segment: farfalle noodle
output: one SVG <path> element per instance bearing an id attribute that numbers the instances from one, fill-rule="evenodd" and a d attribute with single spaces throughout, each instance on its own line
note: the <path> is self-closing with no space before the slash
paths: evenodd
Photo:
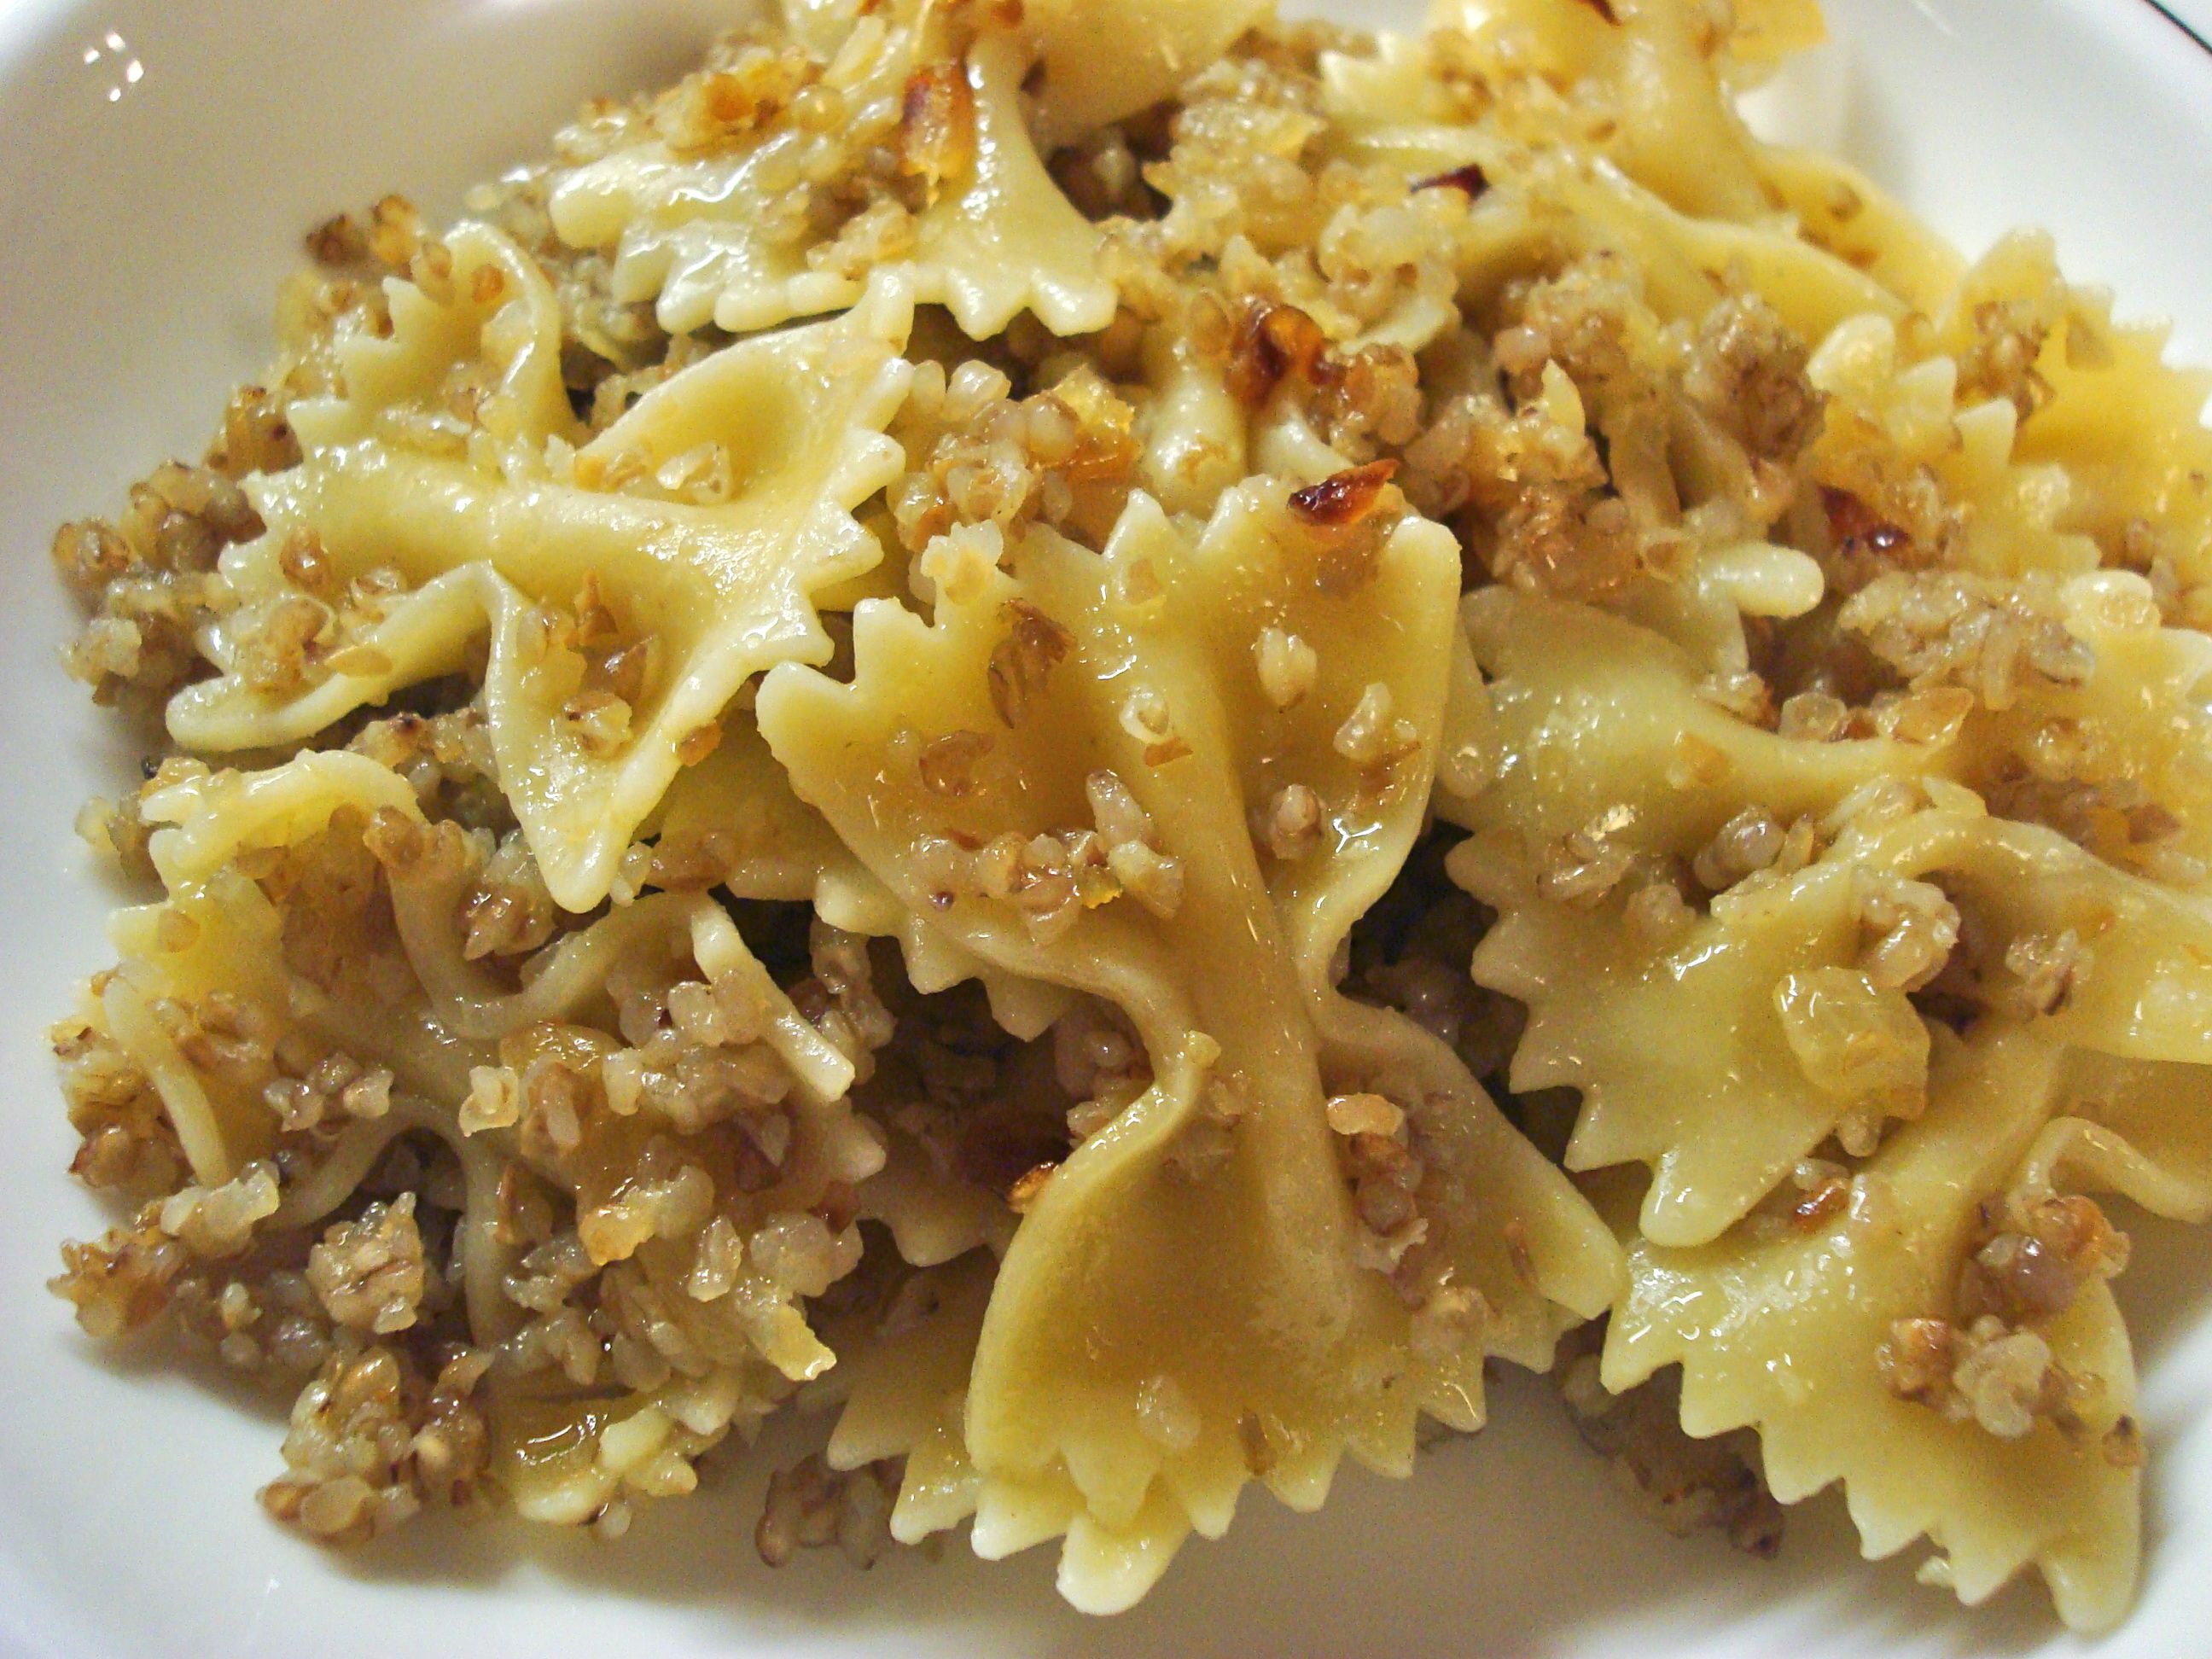
<path id="1" fill-rule="evenodd" d="M 118 958 L 56 1030 L 82 1178 L 127 1208 L 54 1282 L 97 1335 L 161 1323 L 292 1402 L 270 1515 L 337 1544 L 483 1501 L 612 1538 L 791 1403 L 817 1409 L 817 1450 L 772 1475 L 754 1543 L 769 1564 L 832 1541 L 856 1561 L 961 1526 L 986 1558 L 1059 1540 L 1061 1592 L 1088 1612 L 1127 1608 L 1256 1483 L 1296 1510 L 1320 1506 L 1345 1459 L 1408 1475 L 1422 1427 L 1481 1428 L 1491 1364 L 1551 1370 L 1586 1434 L 1669 1520 L 1770 1548 L 1784 1505 L 1837 1484 L 1870 1557 L 1923 1547 L 1922 1576 L 1974 1602 L 2032 1571 L 2077 1629 L 2118 1621 L 2136 1578 L 2145 1434 L 2113 1280 L 2130 1255 L 2112 1200 L 2190 1223 L 2212 1216 L 2212 453 L 2206 386 L 2024 232 L 1971 264 L 1847 165 L 1753 139 L 1734 99 L 1821 32 L 1808 0 L 1451 0 L 1418 35 L 1281 25 L 1262 0 L 790 0 L 761 10 L 672 88 L 591 107 L 439 235 L 398 198 L 318 227 L 279 307 L 279 356 L 231 404 L 204 465 L 158 468 L 117 519 L 64 526 L 56 562 L 92 614 L 68 661 L 99 701 L 162 720 L 170 752 L 79 826 L 141 895 L 112 924 Z"/>

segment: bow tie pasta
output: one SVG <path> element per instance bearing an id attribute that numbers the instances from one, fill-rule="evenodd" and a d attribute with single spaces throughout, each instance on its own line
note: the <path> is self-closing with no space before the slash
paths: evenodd
<path id="1" fill-rule="evenodd" d="M 910 372 L 897 356 L 903 319 L 864 313 L 720 352 L 672 378 L 583 446 L 558 376 L 559 316 L 549 284 L 517 246 L 491 228 L 466 224 L 450 239 L 443 304 L 418 282 L 392 284 L 387 332 L 357 321 L 334 347 L 343 392 L 295 410 L 302 464 L 250 489 L 264 533 L 227 556 L 222 574 L 238 608 L 209 629 L 209 654 L 228 672 L 179 690 L 167 714 L 178 742 L 206 753 L 300 742 L 402 687 L 456 672 L 471 641 L 483 637 L 488 735 L 518 819 L 555 900 L 579 912 L 602 900 L 633 834 L 746 678 L 782 655 L 826 657 L 830 646 L 809 604 L 813 592 L 861 573 L 881 555 L 849 510 L 889 480 L 898 451 L 881 435 Z M 480 396 L 473 430 L 447 432 L 448 399 Z M 298 631 L 310 626 L 334 635 L 313 661 Z"/>
<path id="2" fill-rule="evenodd" d="M 964 1433 L 977 1474 L 978 1548 L 995 1552 L 1066 1529 L 1062 1589 L 1079 1606 L 1115 1608 L 1142 1594 L 1189 1527 L 1218 1534 L 1245 1478 L 1259 1475 L 1294 1505 L 1317 1504 L 1344 1450 L 1384 1468 L 1408 1468 L 1417 1408 L 1474 1426 L 1486 1352 L 1547 1352 L 1555 1302 L 1595 1309 L 1608 1297 L 1611 1254 L 1540 1161 L 1515 1152 L 1480 1084 L 1387 1018 L 1351 1042 L 1327 966 L 1351 919 L 1376 899 L 1415 836 L 1444 703 L 1458 559 L 1440 527 L 1409 519 L 1386 532 L 1304 523 L 1285 487 L 1260 479 L 1228 495 L 1194 543 L 1139 495 L 1100 553 L 1035 528 L 995 566 L 946 573 L 929 626 L 892 601 L 866 602 L 854 617 L 854 680 L 772 675 L 758 702 L 763 730 L 799 790 L 904 902 L 1002 969 L 1087 992 L 1120 1008 L 1142 1044 L 1153 1082 L 1042 1182 L 1000 1267 L 969 1382 Z M 1410 1188 L 1414 1215 L 1378 1231 L 1339 1168 L 1407 1153 L 1431 1166 Z M 1288 696 L 1266 675 L 1271 637 L 1299 639 L 1314 664 Z M 1510 1225 L 1531 1242 L 1524 1276 L 1480 1237 Z M 1476 1133 L 1432 1143 L 1422 1128 L 1429 1112 L 1479 1118 Z M 1247 818 L 1274 824 L 1300 805 L 1313 820 L 1261 851 Z M 1375 1092 L 1403 1070 L 1423 1078 L 1410 1115 Z M 1155 1422 L 1163 1397 L 1175 1401 L 1171 1433 Z"/>
<path id="3" fill-rule="evenodd" d="M 54 1283 L 100 1336 L 161 1324 L 294 1400 L 269 1513 L 333 1543 L 477 1502 L 613 1536 L 793 1401 L 835 1408 L 816 1453 L 773 1474 L 755 1543 L 769 1563 L 833 1541 L 856 1560 L 961 1526 L 989 1559 L 1059 1540 L 1062 1594 L 1093 1613 L 1131 1606 L 1253 1486 L 1315 1509 L 1345 1459 L 1409 1475 L 1422 1423 L 1480 1428 L 1488 1366 L 1559 1369 L 1571 1410 L 1666 1519 L 1771 1548 L 1785 1505 L 1837 1486 L 1871 1557 L 1925 1543 L 1921 1574 L 1972 1602 L 2033 1569 L 2070 1626 L 2111 1626 L 2136 1582 L 2144 1437 L 2120 1300 L 2124 1211 L 2212 1217 L 2212 439 L 2198 422 L 2207 388 L 2023 233 L 1970 265 L 1847 167 L 1753 140 L 1731 97 L 1820 33 L 1808 0 L 1489 0 L 1381 39 L 1275 21 L 1262 0 L 785 0 L 663 92 L 593 107 L 438 235 L 397 198 L 315 231 L 268 378 L 236 395 L 204 465 L 159 468 L 117 519 L 64 526 L 56 562 L 94 614 L 68 659 L 99 701 L 158 717 L 167 750 L 80 827 L 144 891 L 112 924 L 118 958 L 56 1030 L 82 1178 L 128 1208 Z"/>

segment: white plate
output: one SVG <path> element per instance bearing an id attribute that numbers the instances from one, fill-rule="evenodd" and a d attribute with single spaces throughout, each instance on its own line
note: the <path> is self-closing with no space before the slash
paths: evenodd
<path id="1" fill-rule="evenodd" d="M 2061 1650 L 2039 1587 L 2018 1585 L 1976 1613 L 1914 1583 L 1905 1564 L 1861 1565 L 1832 1497 L 1795 1511 L 1781 1561 L 1757 1565 L 1710 1540 L 1674 1542 L 1630 1514 L 1541 1385 L 1502 1382 L 1488 1435 L 1430 1454 L 1407 1486 L 1349 1472 L 1321 1516 L 1295 1517 L 1255 1493 L 1224 1545 L 1194 1544 L 1146 1604 L 1111 1625 L 1085 1621 L 1055 1601 L 1048 1551 L 991 1568 L 954 1543 L 939 1560 L 891 1559 L 863 1579 L 830 1559 L 769 1572 L 752 1556 L 760 1469 L 647 1514 L 618 1547 L 500 1525 L 417 1524 L 377 1550 L 340 1559 L 300 1544 L 263 1521 L 251 1493 L 276 1469 L 277 1420 L 212 1382 L 93 1352 L 43 1288 L 58 1239 L 102 1224 L 63 1175 L 71 1148 L 40 1030 L 103 956 L 101 891 L 69 834 L 81 798 L 124 785 L 135 751 L 62 676 L 54 653 L 71 623 L 44 553 L 55 523 L 118 504 L 123 487 L 165 455 L 197 453 L 231 384 L 260 365 L 270 296 L 303 226 L 392 188 L 450 211 L 463 185 L 524 154 L 583 96 L 674 70 L 718 8 L 690 0 L 0 0 L 0 599 L 9 626 L 0 739 L 0 1066 L 8 1131 L 0 1217 L 0 1650 L 51 1654 L 456 1654 L 1159 1655 L 1923 1655 Z M 2055 228 L 2071 271 L 2113 284 L 2127 313 L 2177 315 L 2183 354 L 2212 362 L 2212 57 L 2142 0 L 1834 0 L 1839 54 L 1769 100 L 1796 126 L 1832 125 L 1848 151 L 1972 248 L 2019 221 Z M 2212 1239 L 2145 1224 L 2120 1294 L 2139 1340 L 2152 1449 L 2145 1593 L 2109 1656 L 2204 1652 L 2212 1620 Z M 1409 21 L 1417 5 L 1339 0 L 1339 15 Z M 2172 2 L 2212 27 L 2212 0 Z"/>

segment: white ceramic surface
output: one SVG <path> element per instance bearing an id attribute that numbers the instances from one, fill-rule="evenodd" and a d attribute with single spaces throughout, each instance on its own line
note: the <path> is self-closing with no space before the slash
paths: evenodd
<path id="1" fill-rule="evenodd" d="M 1756 1565 L 1711 1540 L 1673 1541 L 1629 1514 L 1541 1386 L 1504 1380 L 1487 1436 L 1430 1454 L 1410 1486 L 1349 1472 L 1322 1515 L 1299 1518 L 1255 1494 L 1224 1545 L 1193 1545 L 1149 1602 L 1111 1625 L 1085 1621 L 1055 1601 L 1048 1551 L 988 1568 L 955 1541 L 939 1560 L 891 1559 L 863 1578 L 824 1559 L 770 1573 L 751 1554 L 761 1461 L 696 1499 L 649 1511 L 622 1544 L 431 1522 L 349 1560 L 317 1553 L 263 1522 L 251 1492 L 276 1469 L 278 1422 L 211 1380 L 91 1352 L 43 1287 L 58 1237 L 97 1228 L 95 1207 L 63 1177 L 70 1147 L 40 1033 L 78 975 L 102 963 L 104 893 L 68 833 L 79 799 L 128 776 L 133 744 L 92 712 L 54 660 L 70 621 L 44 554 L 54 523 L 118 503 L 123 486 L 165 454 L 196 453 L 231 383 L 258 366 L 270 293 L 304 225 L 393 187 L 450 210 L 463 183 L 521 155 L 580 97 L 672 70 L 718 8 L 693 0 L 0 0 L 0 1651 L 64 1655 L 686 1655 L 1570 1656 L 1934 1655 L 2069 1651 L 2032 1584 L 1971 1613 L 1914 1583 L 1905 1564 L 1861 1565 L 1832 1498 L 1795 1512 L 1782 1560 Z M 1831 0 L 1841 44 L 1827 65 L 1769 100 L 1794 127 L 1837 131 L 1846 149 L 1972 247 L 2024 219 L 2057 229 L 2070 270 L 2114 284 L 2127 312 L 2176 314 L 2185 355 L 2212 362 L 2212 58 L 2140 0 Z M 2138 1335 L 2152 1446 L 2146 1588 L 2135 1620 L 2101 1651 L 2130 1657 L 2206 1652 L 2212 1601 L 2212 1239 L 2146 1224 L 2120 1294 Z M 1337 14 L 1375 23 L 1410 19 L 1416 0 L 1338 0 Z M 2212 33 L 2212 0 L 2173 3 Z"/>

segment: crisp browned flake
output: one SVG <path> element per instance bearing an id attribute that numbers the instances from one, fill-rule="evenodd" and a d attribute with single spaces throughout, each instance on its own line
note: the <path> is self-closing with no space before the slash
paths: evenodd
<path id="1" fill-rule="evenodd" d="M 1342 529 L 1358 524 L 1376 510 L 1383 490 L 1400 469 L 1397 460 L 1386 458 L 1340 471 L 1291 494 L 1288 504 L 1299 519 L 1312 526 Z"/>
<path id="2" fill-rule="evenodd" d="M 1311 316 L 1294 307 L 1267 301 L 1255 301 L 1245 309 L 1231 345 L 1226 380 L 1231 394 L 1249 408 L 1262 405 L 1286 377 L 1316 380 L 1328 350 L 1327 338 Z"/>
<path id="3" fill-rule="evenodd" d="M 1851 1188 L 1848 1181 L 1839 1177 L 1832 1177 L 1805 1194 L 1791 1209 L 1791 1218 L 1794 1224 L 1802 1231 L 1809 1232 L 1815 1231 L 1841 1213 L 1848 1206 Z"/>
<path id="4" fill-rule="evenodd" d="M 1823 485 L 1820 494 L 1831 532 L 1839 550 L 1863 550 L 1882 556 L 1893 553 L 1911 541 L 1908 531 L 1881 518 L 1861 498 L 1849 491 Z"/>
<path id="5" fill-rule="evenodd" d="M 1485 171 L 1478 163 L 1469 162 L 1461 167 L 1419 179 L 1409 187 L 1413 191 L 1438 188 L 1455 188 L 1463 192 L 1472 200 L 1479 198 L 1488 191 L 1490 185 Z"/>

